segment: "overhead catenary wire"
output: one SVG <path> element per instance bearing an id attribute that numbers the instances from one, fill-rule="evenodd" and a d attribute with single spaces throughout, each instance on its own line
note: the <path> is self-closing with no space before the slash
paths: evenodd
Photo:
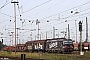
<path id="1" fill-rule="evenodd" d="M 82 16 L 82 17 L 74 18 L 75 19 L 69 20 L 66 22 L 72 21 L 83 17 L 84 15 L 90 14 L 90 12 L 85 13 L 77 15 L 76 16 Z M 54 22 L 55 24 L 53 24 L 53 25 L 61 24 L 61 23 L 65 23 L 65 22 L 58 22 L 58 23 L 56 23 Z M 64 20 L 67 19 L 67 18 L 61 18 L 61 19 L 64 19 Z M 52 25 L 49 25 L 49 26 L 52 26 Z M 68 18 L 70 18 L 70 16 Z M 45 26 L 44 27 L 45 28 Z M 74 16 L 75 17 L 75 16 Z M 46 26 L 47 27 L 47 26 Z"/>
<path id="2" fill-rule="evenodd" d="M 74 14 L 63 18 L 59 18 L 62 20 L 64 20 L 68 18 L 74 17 L 81 16 L 88 14 L 89 14 L 89 12 L 87 13 L 76 15 L 74 16 Z M 81 11 L 80 12 L 80 13 L 86 10 L 90 9 L 90 8 L 87 8 L 85 9 Z M 58 25 L 56 24 L 58 23 L 54 24 L 52 25 Z M 52 19 L 55 20 L 59 20 L 57 19 Z M 51 18 L 50 20 L 52 20 Z M 72 18 L 72 20 L 73 20 L 73 19 Z M 54 21 L 54 23 L 55 23 L 55 22 Z M 50 24 L 51 24 L 51 23 L 50 22 Z M 45 26 L 44 25 L 44 27 L 45 27 Z"/>
<path id="3" fill-rule="evenodd" d="M 66 19 L 72 17 L 80 16 L 80 15 L 75 15 L 75 14 L 66 17 L 68 17 L 60 18 L 61 20 Z M 79 11 L 79 13 L 83 12 L 87 10 L 90 9 L 90 8 L 87 8 L 81 11 Z M 59 19 L 50 19 L 48 20 L 49 21 L 49 20 L 59 20 Z M 81 14 L 81 15 L 84 15 L 84 14 Z M 43 22 L 45 19 L 43 19 Z M 27 20 L 29 20 L 28 18 Z M 36 20 L 33 20 L 36 21 Z M 85 13 L 86 14 L 86 13 Z M 88 13 L 87 13 L 88 14 Z M 74 15 L 75 15 L 75 16 Z M 47 20 L 47 19 L 46 19 Z M 44 22 L 43 23 L 44 23 Z"/>
<path id="4" fill-rule="evenodd" d="M 23 12 L 20 14 L 23 14 L 27 12 L 36 8 L 47 3 L 51 1 L 52 0 L 49 0 L 36 6 Z"/>
<path id="5" fill-rule="evenodd" d="M 71 17 L 72 18 L 72 17 L 75 17 L 75 18 L 72 19 L 73 22 L 73 19 L 75 20 L 76 18 L 79 18 L 78 21 L 81 17 L 83 17 L 83 16 L 88 16 L 90 13 L 88 12 L 85 14 L 84 12 L 83 14 L 80 15 L 79 14 L 75 16 L 80 16 L 80 17 L 76 17 L 71 15 L 71 16 L 66 16 L 66 18 L 65 17 L 61 18 L 63 20 L 67 19 Z M 46 19 L 42 19 L 42 20 L 40 19 L 41 23 L 45 23 L 43 21 L 47 20 L 48 19 L 50 21 L 50 19 L 47 18 Z M 54 24 L 51 22 L 52 25 L 52 27 L 53 25 L 57 25 L 57 23 Z M 53 20 L 54 22 L 56 19 L 51 19 L 51 21 Z M 26 19 L 27 21 L 30 20 L 30 19 Z M 71 19 L 67 21 L 71 21 Z M 64 15 L 63 12 L 62 15 Z M 20 19 L 20 18 L 17 18 L 17 19 Z M 59 22 L 58 24 L 62 22 Z M 60 14 L 58 13 L 57 15 Z M 31 19 L 32 22 L 33 20 Z M 74 8 L 75 10 L 76 8 Z M 22 19 L 24 19 L 23 17 Z M 35 19 L 34 21 L 36 21 Z M 25 26 L 27 26 L 26 24 Z M 45 28 L 45 26 L 43 28 Z M 47 24 L 50 25 L 50 24 Z M 42 21 L 42 20 L 44 20 Z M 86 10 L 85 11 L 86 11 Z M 61 14 L 61 13 L 60 13 Z M 6 15 L 7 16 L 7 15 Z M 12 17 L 13 18 L 13 17 Z M 58 19 L 57 19 L 58 20 Z M 29 24 L 28 24 L 29 25 Z M 51 31 L 51 30 L 50 31 Z"/>
<path id="6" fill-rule="evenodd" d="M 8 16 L 8 15 L 7 14 L 7 16 Z M 10 17 L 11 17 L 11 16 L 10 15 Z"/>
<path id="7" fill-rule="evenodd" d="M 12 0 L 9 2 L 8 1 L 10 0 L 7 0 L 5 4 L 2 6 L 0 8 L 1 9 L 8 5 L 10 3 L 11 3 Z"/>
<path id="8" fill-rule="evenodd" d="M 87 12 L 87 13 L 81 14 L 82 17 L 79 17 L 80 15 L 77 15 L 77 18 L 73 18 L 72 20 L 69 19 L 68 21 L 67 18 L 61 18 L 62 21 L 64 19 L 64 22 L 57 22 L 56 24 L 54 21 L 52 25 L 50 25 L 51 23 L 49 24 L 49 26 L 54 26 L 54 25 L 57 25 L 62 23 L 67 23 L 65 22 L 67 20 L 67 22 L 73 21 L 80 18 L 86 17 L 87 14 L 89 16 L 90 15 L 90 12 Z M 44 26 L 44 29 L 43 30 L 45 29 L 45 27 L 48 27 L 48 25 L 47 26 Z M 70 18 L 70 17 L 67 17 Z M 89 15 L 88 14 L 89 14 Z"/>
<path id="9" fill-rule="evenodd" d="M 22 6 L 28 3 L 29 2 L 31 1 L 29 0 L 27 1 L 26 2 L 22 4 Z"/>
<path id="10" fill-rule="evenodd" d="M 40 19 L 41 20 L 46 19 L 53 16 L 63 13 L 66 13 L 64 12 L 69 11 L 75 8 L 86 5 L 86 4 L 90 4 L 90 2 L 87 2 L 83 4 L 72 8 L 61 12 L 59 13 L 54 14 L 50 16 Z"/>
<path id="11" fill-rule="evenodd" d="M 65 17 L 64 18 L 60 18 L 61 20 L 66 19 L 72 17 L 80 16 L 80 15 L 76 15 L 74 16 L 74 14 L 66 17 L 66 18 Z M 86 10 L 89 10 L 90 8 L 87 8 L 81 11 L 79 11 L 79 13 L 86 11 Z M 85 14 L 89 14 L 89 13 L 85 13 Z M 55 19 L 55 20 L 59 20 L 59 19 Z M 81 15 L 84 15 L 84 14 L 81 14 Z M 54 24 L 54 25 L 56 25 Z M 47 20 L 47 19 L 46 20 Z M 52 19 L 51 19 L 52 20 Z M 55 22 L 54 22 L 55 23 Z"/>
<path id="12" fill-rule="evenodd" d="M 87 3 L 77 6 L 72 8 L 59 13 L 55 14 L 45 18 L 39 20 L 46 20 L 44 19 L 48 20 L 46 19 L 56 15 L 63 13 L 65 13 L 65 12 L 73 9 L 78 7 L 83 6 L 89 3 L 90 3 L 90 2 L 87 2 Z M 26 19 L 24 20 L 28 20 L 30 19 Z"/>
<path id="13" fill-rule="evenodd" d="M 86 5 L 86 4 L 90 3 L 90 2 L 87 2 L 87 3 L 80 5 L 76 7 L 74 7 L 70 9 L 69 10 L 70 10 L 74 8 L 76 8 L 80 6 Z M 39 19 L 41 20 L 45 20 L 45 18 L 43 19 Z M 65 12 L 65 11 L 61 12 L 60 13 L 61 15 L 61 13 Z M 5 14 L 3 14 L 8 16 L 10 15 Z M 57 14 L 54 14 L 56 15 L 59 14 L 58 12 Z M 30 20 L 28 19 L 23 19 L 26 20 Z M 55 16 L 53 15 L 51 15 L 51 16 Z M 67 9 L 66 12 L 67 11 L 68 11 Z M 20 13 L 20 10 L 19 11 Z M 11 17 L 12 16 L 10 16 L 10 17 Z M 49 17 L 50 17 L 50 16 L 49 15 Z"/>
<path id="14" fill-rule="evenodd" d="M 58 3 L 50 7 L 43 10 L 37 13 L 39 13 L 40 13 L 44 12 L 49 9 L 55 7 L 57 6 L 55 5 L 58 5 L 66 1 L 67 0 L 62 0 L 64 1 L 61 1 Z M 32 16 L 36 14 L 36 13 L 31 15 L 29 15 Z M 29 17 L 29 16 L 28 16 L 28 17 Z"/>
<path id="15" fill-rule="evenodd" d="M 30 9 L 31 10 L 44 4 L 48 3 L 48 2 L 52 0 L 49 0 L 45 2 L 38 5 L 37 6 Z M 22 16 L 20 14 L 24 13 L 28 11 L 30 10 L 28 10 L 24 12 L 20 13 L 19 7 L 19 3 L 18 5 L 19 15 Z M 0 12 L 0 13 L 10 17 L 12 17 L 12 16 L 5 14 Z M 22 17 L 18 18 L 19 19 Z M 10 1 L 9 3 L 11 3 Z M 14 18 L 14 17 L 13 16 L 13 18 Z M 25 20 L 26 20 L 26 19 L 25 18 Z"/>

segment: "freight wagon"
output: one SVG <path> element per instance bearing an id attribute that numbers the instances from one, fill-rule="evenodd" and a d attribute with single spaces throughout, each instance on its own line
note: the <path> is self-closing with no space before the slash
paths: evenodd
<path id="1" fill-rule="evenodd" d="M 26 47 L 26 51 L 28 52 L 32 52 L 33 50 L 33 42 L 35 41 L 28 41 L 25 43 Z"/>
<path id="2" fill-rule="evenodd" d="M 82 51 L 90 51 L 90 42 L 82 42 Z M 78 49 L 80 52 L 80 42 L 78 45 Z"/>
<path id="3" fill-rule="evenodd" d="M 40 51 L 45 52 L 46 46 L 46 40 L 36 40 L 35 42 L 34 40 L 33 46 L 34 46 L 33 50 L 39 52 Z"/>
<path id="4" fill-rule="evenodd" d="M 46 51 L 49 52 L 55 52 L 59 53 L 66 52 L 72 52 L 74 49 L 73 41 L 71 39 L 61 38 L 56 38 L 54 39 L 48 39 L 46 42 Z"/>
<path id="5" fill-rule="evenodd" d="M 16 47 L 16 51 L 18 52 L 22 52 L 26 51 L 26 47 L 25 44 L 17 44 Z"/>
<path id="6" fill-rule="evenodd" d="M 72 44 L 74 44 L 74 51 L 78 51 L 79 49 L 78 45 L 79 47 L 79 43 L 77 42 L 76 42 Z"/>
<path id="7" fill-rule="evenodd" d="M 34 41 L 30 41 L 26 42 L 26 50 L 30 52 L 36 52 L 34 51 L 39 52 L 41 52 L 39 51 L 45 52 L 46 46 L 46 40 L 36 40 Z"/>

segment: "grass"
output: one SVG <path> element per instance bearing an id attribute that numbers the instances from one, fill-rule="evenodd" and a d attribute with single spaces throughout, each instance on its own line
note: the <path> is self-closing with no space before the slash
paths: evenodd
<path id="1" fill-rule="evenodd" d="M 84 52 L 86 53 L 82 56 L 81 56 L 78 54 L 58 54 L 54 53 L 56 54 L 52 53 L 36 53 L 22 52 L 17 52 L 15 55 L 15 52 L 4 52 L 0 51 L 0 56 L 4 56 L 15 57 L 20 57 L 22 53 L 23 54 L 26 54 L 26 58 L 35 58 L 49 60 L 90 60 L 90 52 Z"/>

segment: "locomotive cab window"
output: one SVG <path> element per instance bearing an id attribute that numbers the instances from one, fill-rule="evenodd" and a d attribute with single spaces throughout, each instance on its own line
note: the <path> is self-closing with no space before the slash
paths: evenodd
<path id="1" fill-rule="evenodd" d="M 63 41 L 63 44 L 73 44 L 73 42 L 71 41 Z"/>

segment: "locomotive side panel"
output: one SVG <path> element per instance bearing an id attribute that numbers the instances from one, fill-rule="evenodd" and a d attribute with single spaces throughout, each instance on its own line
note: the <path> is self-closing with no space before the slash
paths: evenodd
<path id="1" fill-rule="evenodd" d="M 63 44 L 62 46 L 62 41 L 61 41 L 58 39 L 50 39 L 52 40 L 47 40 L 46 45 L 46 51 L 49 52 L 62 52 L 60 51 L 64 49 L 62 49 Z"/>

